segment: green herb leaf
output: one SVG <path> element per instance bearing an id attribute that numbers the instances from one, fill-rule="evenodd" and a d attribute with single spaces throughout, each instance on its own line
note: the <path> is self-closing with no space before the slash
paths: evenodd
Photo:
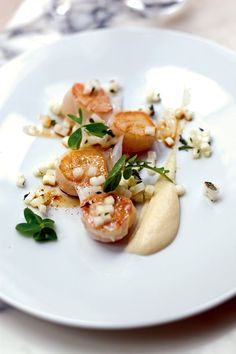
<path id="1" fill-rule="evenodd" d="M 46 240 L 44 241 L 50 241 L 57 240 L 57 235 L 55 231 L 56 230 L 54 230 L 50 228 L 46 228 L 44 229 L 45 233 L 46 237 L 45 235 Z"/>
<path id="2" fill-rule="evenodd" d="M 33 235 L 34 240 L 40 242 L 44 242 L 56 240 L 57 238 L 56 232 L 52 229 L 50 228 L 45 228 L 39 232 L 38 232 Z"/>
<path id="3" fill-rule="evenodd" d="M 125 165 L 126 156 L 124 155 L 122 155 L 122 156 L 116 163 L 112 169 L 109 173 L 106 180 L 103 188 L 104 192 L 106 192 L 113 191 L 119 184 L 122 177 L 122 172 Z"/>
<path id="4" fill-rule="evenodd" d="M 151 170 L 159 174 L 163 177 L 167 179 L 168 181 L 173 183 L 173 181 L 169 178 L 167 174 L 171 171 L 167 170 L 163 167 L 152 167 L 148 165 L 148 166 L 143 167 L 150 170 Z"/>
<path id="5" fill-rule="evenodd" d="M 124 179 L 128 180 L 132 175 L 132 168 L 130 167 L 128 167 L 124 169 L 123 174 Z"/>
<path id="6" fill-rule="evenodd" d="M 179 139 L 180 143 L 182 143 L 184 145 L 188 145 L 186 140 L 182 137 L 182 136 L 181 134 Z"/>
<path id="7" fill-rule="evenodd" d="M 108 131 L 110 131 L 109 127 L 102 123 L 92 123 L 90 124 L 84 125 L 84 127 L 89 134 L 94 135 L 98 137 L 102 137 L 107 134 L 108 134 Z"/>
<path id="8" fill-rule="evenodd" d="M 68 140 L 68 146 L 72 149 L 74 150 L 79 149 L 82 139 L 82 129 L 80 128 L 75 131 L 75 132 L 71 134 Z"/>
<path id="9" fill-rule="evenodd" d="M 132 156 L 130 159 L 128 159 L 127 163 L 129 164 L 133 164 L 136 160 L 137 159 L 137 155 Z"/>
<path id="10" fill-rule="evenodd" d="M 29 236 L 31 236 L 37 241 L 49 241 L 57 239 L 57 235 L 54 229 L 54 224 L 55 224 L 53 220 L 48 218 L 43 219 L 38 215 L 28 208 L 25 208 L 24 213 L 25 218 L 27 222 L 25 223 L 21 223 L 16 225 L 16 230 L 22 234 Z"/>
<path id="11" fill-rule="evenodd" d="M 42 230 L 40 231 L 39 231 L 33 234 L 33 239 L 36 241 L 43 241 L 45 239 L 44 235 L 44 231 Z"/>
<path id="12" fill-rule="evenodd" d="M 115 177 L 109 178 L 107 179 L 104 185 L 104 192 L 109 192 L 115 190 L 118 186 L 120 182 L 122 177 L 122 173 L 120 172 L 118 173 L 114 176 Z"/>
<path id="13" fill-rule="evenodd" d="M 180 147 L 179 146 L 178 150 L 183 151 L 189 151 L 187 150 L 193 149 L 193 147 L 188 145 L 184 145 Z"/>
<path id="14" fill-rule="evenodd" d="M 32 223 L 20 223 L 16 225 L 16 230 L 21 233 L 24 234 L 32 235 L 34 233 L 39 231 L 40 229 L 40 225 Z"/>
<path id="15" fill-rule="evenodd" d="M 173 181 L 169 178 L 167 174 L 170 171 L 162 167 L 154 167 L 150 166 L 150 162 L 148 162 L 144 160 L 138 160 L 136 155 L 132 157 L 126 162 L 126 157 L 124 154 L 117 162 L 109 173 L 104 185 L 104 191 L 107 192 L 114 190 L 118 186 L 123 174 L 124 179 L 129 179 L 133 174 L 140 182 L 141 180 L 140 176 L 138 172 L 144 169 L 148 169 L 153 171 L 159 174 L 163 177 L 167 179 L 169 181 L 173 183 Z"/>
<path id="16" fill-rule="evenodd" d="M 42 222 L 42 218 L 38 215 L 33 212 L 30 208 L 25 208 L 24 211 L 24 215 L 25 219 L 27 222 L 28 223 L 33 223 L 40 224 Z"/>
<path id="17" fill-rule="evenodd" d="M 42 227 L 46 228 L 45 227 L 51 228 L 55 228 L 54 227 L 55 222 L 53 220 L 45 218 L 45 220 L 44 218 L 41 224 L 41 228 Z"/>
<path id="18" fill-rule="evenodd" d="M 178 150 L 183 151 L 187 151 L 191 149 L 193 149 L 193 147 L 189 145 L 188 144 L 186 140 L 182 137 L 182 136 L 181 134 L 179 140 L 183 145 L 178 148 Z M 190 139 L 191 141 L 191 138 Z"/>
<path id="19" fill-rule="evenodd" d="M 81 125 L 83 121 L 83 112 L 80 107 L 79 112 L 79 117 L 78 117 L 74 115 L 68 114 L 68 117 L 77 123 Z"/>

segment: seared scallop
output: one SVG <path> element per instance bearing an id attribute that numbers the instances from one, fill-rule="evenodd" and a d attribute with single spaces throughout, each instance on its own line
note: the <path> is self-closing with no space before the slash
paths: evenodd
<path id="1" fill-rule="evenodd" d="M 92 238 L 98 241 L 106 243 L 111 242 L 115 242 L 125 237 L 128 233 L 130 227 L 134 224 L 136 215 L 136 210 L 131 200 L 123 196 L 118 195 L 114 193 L 103 193 L 101 194 L 97 194 L 87 199 L 82 203 L 81 207 L 82 215 L 82 219 L 86 227 L 91 234 Z"/>

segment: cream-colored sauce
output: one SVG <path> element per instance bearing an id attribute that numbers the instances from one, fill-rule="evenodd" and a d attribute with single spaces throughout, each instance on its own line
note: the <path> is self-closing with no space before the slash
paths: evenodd
<path id="1" fill-rule="evenodd" d="M 175 186 L 175 184 L 170 182 L 166 178 L 160 177 L 155 187 L 156 193 L 150 201 L 144 205 L 137 225 L 130 239 L 126 248 L 127 252 L 143 255 L 149 255 L 161 250 L 170 244 L 176 236 L 179 227 L 180 215 L 179 201 Z M 170 171 L 168 175 L 174 182 L 176 167 L 176 152 L 173 151 L 165 167 Z"/>

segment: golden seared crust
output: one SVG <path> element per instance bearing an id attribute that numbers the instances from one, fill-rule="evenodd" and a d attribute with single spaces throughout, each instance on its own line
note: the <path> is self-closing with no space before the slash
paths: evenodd
<path id="1" fill-rule="evenodd" d="M 115 115 L 112 124 L 112 129 L 115 134 L 119 136 L 124 135 L 123 146 L 123 151 L 129 153 L 133 153 L 145 151 L 151 147 L 155 140 L 155 133 L 156 127 L 154 123 L 150 117 L 144 112 L 134 111 L 127 111 L 125 112 L 120 112 Z M 147 135 L 145 131 L 147 127 L 154 127 L 154 135 Z"/>
<path id="2" fill-rule="evenodd" d="M 106 162 L 102 153 L 100 149 L 97 149 L 93 147 L 88 147 L 86 148 L 82 148 L 78 150 L 71 150 L 62 157 L 57 167 L 56 172 L 56 176 L 57 182 L 59 186 L 62 190 L 68 194 L 73 195 L 77 195 L 75 188 L 75 186 L 80 185 L 85 187 L 90 186 L 90 177 L 88 174 L 88 168 L 94 165 L 97 169 L 95 176 L 103 175 L 106 177 L 108 173 Z M 79 167 L 84 170 L 84 174 L 80 176 L 76 177 L 73 173 L 73 169 Z"/>

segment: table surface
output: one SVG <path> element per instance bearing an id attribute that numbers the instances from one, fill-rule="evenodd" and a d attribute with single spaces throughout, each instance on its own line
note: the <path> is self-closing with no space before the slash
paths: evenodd
<path id="1" fill-rule="evenodd" d="M 117 354 L 124 353 L 131 354 L 148 353 L 162 354 L 166 353 L 213 354 L 236 354 L 236 297 L 226 303 L 200 315 L 184 320 L 169 324 L 145 329 L 113 331 L 100 331 L 78 329 L 55 325 L 32 317 L 11 308 L 0 305 L 0 354 L 15 354 L 84 353 L 102 353 Z M 213 40 L 236 51 L 236 23 L 235 19 L 236 9 L 236 0 L 190 0 L 188 6 L 185 11 L 177 17 L 163 21 L 149 20 L 130 21 L 128 25 L 151 26 L 170 28 L 193 33 Z M 8 1 L 0 0 L 0 29 L 3 29 L 21 0 L 14 0 Z M 127 25 L 125 22 L 116 25 Z"/>

